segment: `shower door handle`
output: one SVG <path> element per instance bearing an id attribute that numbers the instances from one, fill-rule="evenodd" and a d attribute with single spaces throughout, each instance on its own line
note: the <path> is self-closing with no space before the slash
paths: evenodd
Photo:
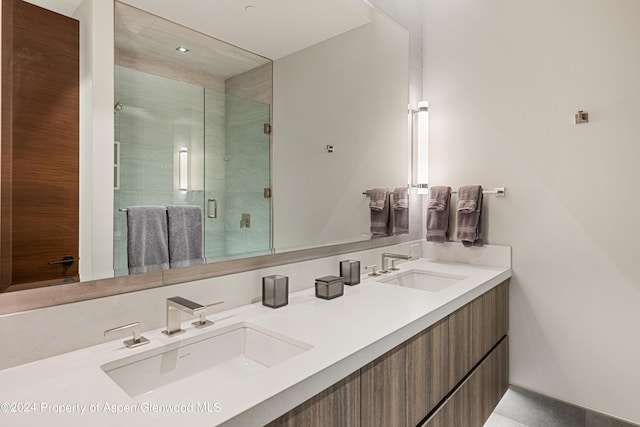
<path id="1" fill-rule="evenodd" d="M 216 199 L 214 198 L 210 198 L 208 199 L 207 208 L 207 217 L 213 219 L 217 218 L 218 204 Z"/>

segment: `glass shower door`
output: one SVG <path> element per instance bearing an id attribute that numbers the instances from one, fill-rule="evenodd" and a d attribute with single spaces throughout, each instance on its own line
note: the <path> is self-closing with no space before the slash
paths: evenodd
<path id="1" fill-rule="evenodd" d="M 205 254 L 208 261 L 258 255 L 271 253 L 271 202 L 270 193 L 271 179 L 270 162 L 271 142 L 270 133 L 266 125 L 270 124 L 270 105 L 231 94 L 225 94 L 207 89 L 205 97 L 207 123 L 206 134 L 205 174 L 207 214 L 205 220 Z"/>

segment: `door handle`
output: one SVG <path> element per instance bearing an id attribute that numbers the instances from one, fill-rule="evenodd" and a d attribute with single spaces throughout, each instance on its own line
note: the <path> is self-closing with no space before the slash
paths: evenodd
<path id="1" fill-rule="evenodd" d="M 209 198 L 208 200 L 207 213 L 208 218 L 212 218 L 213 219 L 217 218 L 218 204 L 216 199 L 214 198 Z"/>
<path id="2" fill-rule="evenodd" d="M 49 265 L 53 265 L 60 264 L 69 266 L 73 264 L 74 260 L 74 257 L 72 256 L 64 256 L 62 260 L 58 261 L 54 261 L 48 262 Z"/>

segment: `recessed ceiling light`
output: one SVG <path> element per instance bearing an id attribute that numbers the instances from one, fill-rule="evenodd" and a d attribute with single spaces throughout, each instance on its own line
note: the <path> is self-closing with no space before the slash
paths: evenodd
<path id="1" fill-rule="evenodd" d="M 189 52 L 189 49 L 185 47 L 181 46 L 179 46 L 175 49 L 178 51 L 182 53 L 186 53 Z"/>

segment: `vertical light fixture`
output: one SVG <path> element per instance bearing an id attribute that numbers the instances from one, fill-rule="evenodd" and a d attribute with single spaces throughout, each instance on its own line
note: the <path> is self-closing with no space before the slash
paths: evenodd
<path id="1" fill-rule="evenodd" d="M 179 190 L 187 192 L 188 188 L 188 178 L 189 174 L 188 167 L 188 151 L 187 147 L 181 147 L 179 154 Z"/>
<path id="2" fill-rule="evenodd" d="M 419 194 L 428 194 L 428 163 L 429 141 L 428 135 L 429 121 L 429 110 L 427 101 L 420 101 L 417 110 L 412 110 L 412 116 L 414 119 L 412 130 L 412 186 L 417 188 Z"/>

